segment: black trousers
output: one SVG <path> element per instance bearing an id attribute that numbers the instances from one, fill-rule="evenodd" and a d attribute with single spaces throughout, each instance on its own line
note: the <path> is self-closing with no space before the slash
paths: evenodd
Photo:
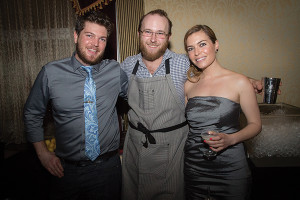
<path id="1" fill-rule="evenodd" d="M 60 178 L 52 176 L 52 186 L 49 192 L 49 196 L 51 200 L 59 200 L 57 199 L 66 200 L 82 200 L 80 199 L 89 200 L 121 200 L 121 164 L 119 155 L 115 154 L 113 157 L 107 158 L 101 160 L 96 163 L 84 166 L 80 166 L 66 162 L 62 161 L 62 164 L 64 168 L 64 177 Z"/>

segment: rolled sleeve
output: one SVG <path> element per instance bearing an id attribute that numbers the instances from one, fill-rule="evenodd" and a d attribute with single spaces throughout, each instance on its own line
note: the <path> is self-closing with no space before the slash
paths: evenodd
<path id="1" fill-rule="evenodd" d="M 31 142 L 38 142 L 44 140 L 44 133 L 43 122 L 45 114 L 47 107 L 49 97 L 49 93 L 47 85 L 48 81 L 47 82 L 47 77 L 44 66 L 36 78 L 36 79 L 28 97 L 24 107 L 24 117 L 25 133 L 28 141 Z"/>

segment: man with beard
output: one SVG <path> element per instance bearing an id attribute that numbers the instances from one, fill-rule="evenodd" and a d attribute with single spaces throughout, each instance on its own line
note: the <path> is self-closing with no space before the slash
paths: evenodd
<path id="1" fill-rule="evenodd" d="M 24 118 L 28 142 L 32 143 L 43 166 L 53 175 L 51 181 L 52 187 L 49 191 L 50 199 L 109 199 L 113 200 L 120 199 L 121 185 L 121 165 L 118 153 L 119 143 L 119 126 L 116 108 L 116 102 L 119 95 L 126 98 L 128 79 L 118 62 L 111 60 L 102 60 L 109 35 L 113 30 L 113 25 L 109 18 L 100 12 L 92 11 L 77 18 L 74 34 L 76 49 L 72 57 L 48 63 L 41 70 L 32 88 L 24 108 Z M 56 148 L 55 153 L 49 151 L 46 146 L 44 140 L 43 119 L 49 102 L 51 104 L 55 127 Z M 86 110 L 90 104 L 95 110 L 95 116 Z M 95 139 L 91 141 L 87 136 L 92 129 Z M 90 89 L 96 93 L 91 92 L 89 101 L 85 92 Z M 95 149 L 96 153 L 91 156 L 85 150 L 91 151 Z M 92 126 L 87 126 L 88 121 Z M 91 147 L 85 147 L 88 143 Z"/>
<path id="2" fill-rule="evenodd" d="M 128 90 L 128 101 L 130 108 L 128 113 L 130 122 L 124 145 L 122 164 L 122 194 L 123 200 L 144 200 L 148 199 L 163 200 L 180 200 L 184 199 L 183 163 L 183 149 L 188 132 L 188 128 L 184 113 L 184 84 L 186 80 L 186 72 L 189 66 L 189 59 L 184 55 L 175 54 L 168 49 L 168 44 L 171 33 L 172 23 L 169 19 L 166 12 L 162 10 L 154 10 L 143 16 L 140 21 L 138 30 L 140 43 L 140 54 L 126 58 L 121 66 L 130 78 L 130 82 Z"/>

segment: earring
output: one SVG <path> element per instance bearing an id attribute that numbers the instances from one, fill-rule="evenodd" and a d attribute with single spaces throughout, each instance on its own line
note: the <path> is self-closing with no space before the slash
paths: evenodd
<path id="1" fill-rule="evenodd" d="M 218 49 L 216 49 L 216 54 L 218 51 Z"/>

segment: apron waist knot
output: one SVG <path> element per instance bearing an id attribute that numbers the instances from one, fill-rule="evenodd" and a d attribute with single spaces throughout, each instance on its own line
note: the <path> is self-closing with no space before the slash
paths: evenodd
<path id="1" fill-rule="evenodd" d="M 170 127 L 154 130 L 148 130 L 142 123 L 138 122 L 137 125 L 139 126 L 135 127 L 129 120 L 129 123 L 130 127 L 136 130 L 140 131 L 145 134 L 146 140 L 143 144 L 143 145 L 146 149 L 148 146 L 148 139 L 150 144 L 156 144 L 156 140 L 155 139 L 151 134 L 151 133 L 156 132 L 167 132 L 171 131 L 184 127 L 186 124 L 187 126 L 187 121 L 185 121 L 181 123 Z"/>
<path id="2" fill-rule="evenodd" d="M 155 138 L 151 135 L 151 131 L 146 128 L 142 123 L 138 122 L 138 125 L 137 130 L 138 130 L 145 134 L 146 140 L 143 144 L 143 145 L 146 149 L 148 146 L 148 139 L 150 143 L 151 144 L 156 144 L 156 142 Z"/>

